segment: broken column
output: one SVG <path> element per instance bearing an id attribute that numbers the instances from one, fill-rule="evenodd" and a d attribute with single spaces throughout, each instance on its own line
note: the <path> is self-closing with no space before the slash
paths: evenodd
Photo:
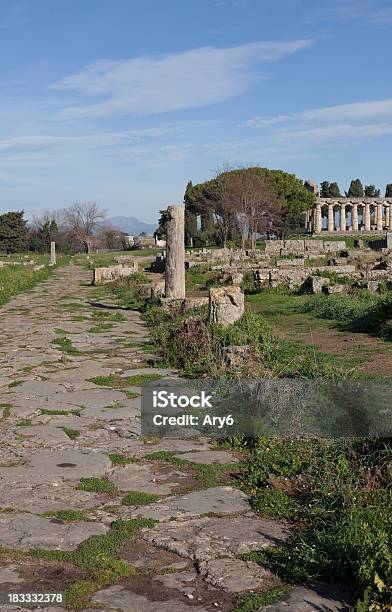
<path id="1" fill-rule="evenodd" d="M 165 298 L 183 299 L 185 296 L 185 257 L 184 234 L 184 206 L 172 205 L 167 208 L 168 218 L 166 226 L 166 256 L 165 279 Z"/>
<path id="2" fill-rule="evenodd" d="M 52 265 L 56 265 L 56 243 L 53 241 L 51 241 L 50 250 L 50 264 Z"/>
<path id="3" fill-rule="evenodd" d="M 244 312 L 244 295 L 240 288 L 235 286 L 231 287 L 215 288 L 210 289 L 209 296 L 209 321 L 212 322 L 224 325 L 229 325 L 240 319 Z"/>

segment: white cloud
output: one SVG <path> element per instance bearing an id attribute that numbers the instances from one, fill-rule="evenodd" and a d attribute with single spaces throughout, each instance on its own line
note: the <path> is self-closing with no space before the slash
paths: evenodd
<path id="1" fill-rule="evenodd" d="M 373 119 L 380 120 L 380 118 L 392 118 L 392 98 L 379 101 L 360 102 L 306 110 L 302 112 L 289 115 L 280 115 L 273 117 L 255 117 L 245 122 L 242 126 L 249 127 L 264 128 L 284 123 L 299 122 L 308 124 L 315 122 L 327 123 L 332 122 L 341 122 L 365 120 Z"/>
<path id="2" fill-rule="evenodd" d="M 78 136 L 62 136 L 38 135 L 18 137 L 0 140 L 0 152 L 14 153 L 39 151 L 56 148 L 76 147 L 96 147 L 120 145 L 126 145 L 147 138 L 159 137 L 168 134 L 171 130 L 168 128 L 145 128 L 147 129 L 132 130 L 121 132 L 111 132 Z"/>
<path id="3" fill-rule="evenodd" d="M 76 104 L 64 109 L 61 114 L 62 118 L 91 118 L 118 115 L 145 115 L 195 107 L 224 101 L 245 91 L 255 78 L 255 65 L 278 61 L 309 46 L 312 40 L 296 40 L 283 42 L 256 42 L 236 47 L 219 49 L 211 47 L 198 48 L 181 53 L 157 57 L 145 56 L 124 60 L 100 60 L 83 68 L 80 72 L 66 77 L 54 84 L 53 88 L 60 91 L 74 92 L 78 97 Z M 82 105 L 79 101 L 79 97 L 92 99 Z"/>
<path id="4" fill-rule="evenodd" d="M 383 123 L 381 124 L 353 125 L 347 124 L 318 127 L 301 130 L 292 130 L 276 133 L 272 138 L 273 142 L 284 144 L 294 142 L 299 142 L 342 141 L 357 139 L 372 138 L 392 134 L 392 123 Z"/>
<path id="5" fill-rule="evenodd" d="M 269 132 L 270 139 L 274 144 L 309 142 L 330 143 L 334 141 L 349 141 L 361 138 L 375 138 L 392 133 L 392 98 L 389 99 L 345 104 L 306 110 L 288 115 L 279 115 L 271 117 L 255 117 L 243 123 L 241 127 L 265 129 Z"/>

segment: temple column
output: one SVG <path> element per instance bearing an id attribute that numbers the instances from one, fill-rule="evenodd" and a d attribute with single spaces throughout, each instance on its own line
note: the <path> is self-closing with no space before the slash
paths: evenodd
<path id="1" fill-rule="evenodd" d="M 377 203 L 377 231 L 382 231 L 383 229 L 383 212 L 382 203 Z"/>
<path id="2" fill-rule="evenodd" d="M 317 203 L 316 205 L 315 216 L 315 232 L 317 233 L 321 233 L 322 229 L 322 217 L 321 204 Z"/>
<path id="3" fill-rule="evenodd" d="M 352 206 L 352 212 L 351 216 L 352 224 L 352 230 L 354 231 L 358 231 L 359 227 L 358 226 L 358 204 L 356 203 L 355 202 Z"/>
<path id="4" fill-rule="evenodd" d="M 165 278 L 165 297 L 180 299 L 185 298 L 185 258 L 184 235 L 184 207 L 173 205 L 167 208 L 168 219 L 166 225 L 166 255 Z"/>
<path id="5" fill-rule="evenodd" d="M 392 203 L 390 203 L 389 206 L 389 231 L 391 231 L 392 233 Z"/>
<path id="6" fill-rule="evenodd" d="M 333 232 L 334 230 L 334 204 L 328 204 L 328 232 Z"/>
<path id="7" fill-rule="evenodd" d="M 346 206 L 345 204 L 341 204 L 340 213 L 340 231 L 345 232 L 346 230 Z"/>
<path id="8" fill-rule="evenodd" d="M 371 226 L 370 209 L 370 205 L 367 201 L 365 204 L 364 219 L 365 230 L 370 232 Z"/>

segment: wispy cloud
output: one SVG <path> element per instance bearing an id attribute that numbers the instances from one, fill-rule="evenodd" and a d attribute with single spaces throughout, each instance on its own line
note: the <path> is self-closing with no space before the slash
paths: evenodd
<path id="1" fill-rule="evenodd" d="M 131 130 L 120 132 L 106 132 L 101 133 L 77 136 L 62 136 L 40 135 L 26 136 L 0 140 L 0 153 L 5 152 L 9 153 L 13 152 L 17 153 L 28 152 L 41 151 L 49 149 L 71 147 L 76 149 L 82 147 L 99 147 L 119 145 L 127 145 L 148 138 L 163 136 L 172 131 L 168 128 L 145 128 L 147 129 Z"/>
<path id="2" fill-rule="evenodd" d="M 90 118 L 129 115 L 145 115 L 196 107 L 225 101 L 245 91 L 256 78 L 256 68 L 259 64 L 275 62 L 306 48 L 313 42 L 309 39 L 291 41 L 257 42 L 230 48 L 205 47 L 186 51 L 182 53 L 158 57 L 146 56 L 117 61 L 101 60 L 86 66 L 78 73 L 65 77 L 53 85 L 54 90 L 72 92 L 77 96 L 76 103 L 64 109 L 61 114 L 62 118 Z M 82 105 L 80 99 L 86 100 Z"/>
<path id="3" fill-rule="evenodd" d="M 242 124 L 244 127 L 268 130 L 270 134 L 271 142 L 282 143 L 307 141 L 318 142 L 326 142 L 364 138 L 374 138 L 392 133 L 392 98 L 383 100 L 352 103 L 306 110 L 296 113 L 271 117 L 255 117 Z"/>

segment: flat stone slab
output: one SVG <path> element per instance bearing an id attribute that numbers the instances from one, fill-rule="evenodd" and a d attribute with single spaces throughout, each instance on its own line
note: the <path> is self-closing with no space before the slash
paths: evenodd
<path id="1" fill-rule="evenodd" d="M 47 397 L 55 394 L 64 392 L 64 384 L 60 384 L 46 381 L 38 380 L 31 380 L 23 383 L 13 388 L 15 395 L 28 398 L 29 397 Z"/>
<path id="2" fill-rule="evenodd" d="M 159 582 L 166 588 L 176 589 L 185 595 L 193 595 L 195 591 L 196 587 L 195 581 L 197 577 L 196 569 L 191 570 L 193 571 L 187 571 L 171 573 L 160 575 L 155 576 L 153 579 Z"/>
<path id="3" fill-rule="evenodd" d="M 26 467 L 43 474 L 59 476 L 65 479 L 78 480 L 82 477 L 100 476 L 106 473 L 111 467 L 111 461 L 107 455 L 101 453 L 85 452 L 74 450 L 66 450 L 58 452 L 44 452 L 35 454 L 30 458 Z M 4 467 L 0 472 L 3 474 Z"/>
<path id="4" fill-rule="evenodd" d="M 190 518 L 208 513 L 226 514 L 230 514 L 248 511 L 250 509 L 247 496 L 242 492 L 231 487 L 215 487 L 199 491 L 195 491 L 188 494 L 174 496 L 158 502 L 136 509 L 129 511 L 129 517 L 132 518 L 140 516 L 147 518 L 152 518 L 159 521 L 167 521 L 174 518 Z"/>
<path id="5" fill-rule="evenodd" d="M 96 388 L 89 390 L 79 390 L 66 393 L 60 393 L 54 397 L 48 398 L 52 401 L 55 399 L 58 403 L 70 404 L 77 406 L 81 406 L 102 408 L 112 403 L 125 401 L 127 398 L 126 394 L 119 391 L 103 387 L 101 388 Z"/>
<path id="6" fill-rule="evenodd" d="M 318 611 L 323 612 L 349 612 L 352 608 L 353 602 L 344 594 L 340 588 L 333 585 L 320 584 L 312 586 L 301 585 L 295 587 L 286 595 L 280 600 L 263 607 L 263 612 L 314 612 Z"/>
<path id="7" fill-rule="evenodd" d="M 274 584 L 278 582 L 273 575 L 266 569 L 260 566 L 254 562 L 237 559 L 213 559 L 199 563 L 199 569 L 201 574 L 205 581 L 215 587 L 221 588 L 227 592 L 232 593 L 238 593 L 246 591 L 260 591 L 267 590 Z"/>
<path id="8" fill-rule="evenodd" d="M 122 491 L 139 491 L 161 495 L 168 495 L 172 493 L 175 488 L 179 486 L 178 480 L 182 477 L 186 479 L 188 474 L 173 470 L 166 473 L 160 472 L 158 466 L 150 465 L 146 465 L 134 463 L 114 469 L 108 478 Z"/>
<path id="9" fill-rule="evenodd" d="M 47 426 L 37 425 L 35 426 L 18 427 L 18 433 L 32 437 L 35 441 L 37 440 L 48 445 L 55 445 L 72 441 L 70 439 L 62 429 L 58 427 Z"/>
<path id="10" fill-rule="evenodd" d="M 10 485 L 6 483 L 1 483 L 0 494 L 0 499 L 6 500 L 7 506 L 22 511 L 36 513 L 68 509 L 84 509 L 96 507 L 104 504 L 106 502 L 98 499 L 98 495 L 95 493 L 77 490 L 72 486 L 65 483 L 59 477 L 51 480 L 45 479 L 45 476 L 40 476 L 40 482 L 23 481 Z"/>
<path id="11" fill-rule="evenodd" d="M 216 451 L 212 450 L 203 450 L 205 451 L 200 451 L 184 453 L 175 455 L 177 458 L 182 459 L 198 464 L 222 464 L 238 463 L 238 459 L 228 452 L 219 450 Z"/>
<path id="12" fill-rule="evenodd" d="M 263 519 L 250 512 L 236 517 L 204 517 L 181 522 L 160 524 L 151 529 L 145 531 L 142 536 L 144 540 L 164 549 L 184 557 L 199 561 L 205 561 L 221 555 L 233 557 L 267 547 L 283 545 L 289 538 L 289 528 L 284 524 L 277 521 Z"/>
<path id="13" fill-rule="evenodd" d="M 128 612 L 158 612 L 162 611 L 167 612 L 208 612 L 207 608 L 199 606 L 190 606 L 177 599 L 158 600 L 152 601 L 145 596 L 136 594 L 120 585 L 115 585 L 97 592 L 93 597 L 93 601 L 104 605 L 106 610 L 112 610 Z"/>
<path id="14" fill-rule="evenodd" d="M 99 523 L 88 522 L 82 523 L 72 523 L 64 524 L 57 520 L 42 517 L 27 513 L 10 513 L 0 514 L 0 545 L 6 548 L 21 549 L 62 550 L 75 550 L 79 544 L 93 535 L 99 535 L 107 532 L 109 528 Z"/>

